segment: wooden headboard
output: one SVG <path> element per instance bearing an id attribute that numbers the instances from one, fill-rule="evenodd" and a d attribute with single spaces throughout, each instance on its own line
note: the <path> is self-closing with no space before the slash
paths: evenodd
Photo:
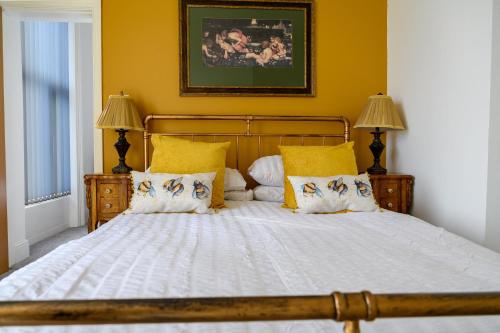
<path id="1" fill-rule="evenodd" d="M 144 123 L 144 166 L 146 170 L 149 166 L 151 154 L 150 138 L 152 134 L 158 134 L 163 136 L 186 137 L 196 140 L 226 141 L 231 140 L 233 153 L 228 155 L 228 166 L 233 166 L 241 171 L 245 176 L 248 164 L 263 154 L 264 142 L 273 139 L 277 142 L 274 146 L 290 144 L 305 145 L 324 145 L 334 140 L 345 142 L 350 141 L 350 123 L 348 119 L 342 116 L 267 116 L 245 115 L 189 115 L 155 114 L 146 116 Z M 179 131 L 172 129 L 166 130 L 155 130 L 156 123 L 186 122 L 186 121 L 206 124 L 202 130 L 194 132 L 188 125 L 188 131 Z M 224 122 L 231 124 L 225 132 L 219 131 L 213 132 L 214 123 Z M 256 156 L 249 157 L 249 149 L 243 149 L 244 153 L 242 153 L 243 140 L 247 140 L 246 147 L 256 148 Z M 295 126 L 293 133 L 290 126 L 292 122 Z M 246 159 L 246 163 L 241 163 L 242 159 Z M 310 126 L 313 122 L 315 126 Z"/>

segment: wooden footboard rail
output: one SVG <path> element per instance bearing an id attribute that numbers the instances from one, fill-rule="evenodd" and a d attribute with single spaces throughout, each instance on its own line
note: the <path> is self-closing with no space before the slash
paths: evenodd
<path id="1" fill-rule="evenodd" d="M 500 315 L 500 293 L 399 294 L 373 294 L 369 292 L 351 293 L 335 292 L 331 295 L 321 296 L 246 297 L 158 299 L 33 301 L 0 302 L 0 326 L 53 325 L 118 324 L 147 323 L 177 323 L 299 320 L 333 320 L 345 323 L 344 332 L 349 333 L 359 332 L 359 320 L 371 321 L 380 318 L 491 315 Z"/>

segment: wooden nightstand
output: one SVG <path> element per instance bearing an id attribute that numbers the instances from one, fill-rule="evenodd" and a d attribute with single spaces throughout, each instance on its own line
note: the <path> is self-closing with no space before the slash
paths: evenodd
<path id="1" fill-rule="evenodd" d="M 101 224 L 105 223 L 128 208 L 129 203 L 132 193 L 131 177 L 130 174 L 91 174 L 83 176 L 86 187 L 86 196 L 87 206 L 89 210 L 88 231 L 89 233 L 95 230 Z"/>
<path id="2" fill-rule="evenodd" d="M 410 210 L 412 199 L 413 181 L 415 177 L 408 175 L 389 174 L 385 175 L 370 175 L 370 179 L 372 186 L 375 198 L 380 206 L 382 208 L 401 213 L 408 214 Z"/>

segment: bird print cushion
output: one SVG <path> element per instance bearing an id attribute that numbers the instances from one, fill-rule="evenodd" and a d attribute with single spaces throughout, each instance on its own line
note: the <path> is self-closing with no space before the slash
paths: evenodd
<path id="1" fill-rule="evenodd" d="M 217 173 L 179 174 L 149 173 L 131 171 L 134 190 L 130 205 L 129 213 L 189 212 L 193 212 L 201 214 L 211 212 L 210 208 L 212 196 L 213 182 Z"/>
<path id="2" fill-rule="evenodd" d="M 341 175 L 326 177 L 309 177 L 287 176 L 293 188 L 298 209 L 295 211 L 305 213 L 332 213 L 347 210 L 361 212 L 367 212 L 376 211 L 378 208 L 374 198 L 368 174 L 357 175 L 359 176 L 345 175 Z"/>

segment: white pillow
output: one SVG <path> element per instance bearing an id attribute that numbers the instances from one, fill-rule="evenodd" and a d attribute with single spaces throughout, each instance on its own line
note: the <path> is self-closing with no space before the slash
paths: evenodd
<path id="1" fill-rule="evenodd" d="M 238 169 L 225 168 L 224 189 L 224 191 L 244 191 L 246 188 L 246 182 L 241 174 Z"/>
<path id="2" fill-rule="evenodd" d="M 274 155 L 260 158 L 253 162 L 253 163 L 248 170 L 248 174 L 257 182 L 261 185 L 269 186 L 282 187 L 284 186 L 284 174 L 283 163 L 281 155 Z"/>
<path id="3" fill-rule="evenodd" d="M 216 174 L 215 172 L 210 173 L 188 174 L 168 174 L 139 172 L 131 171 L 134 190 L 130 205 L 129 213 L 146 213 L 169 212 L 193 212 L 202 214 L 211 212 L 210 206 L 212 195 L 212 184 Z"/>
<path id="4" fill-rule="evenodd" d="M 226 191 L 224 197 L 225 200 L 240 201 L 249 201 L 253 200 L 253 192 L 250 188 L 249 190 L 237 191 Z"/>
<path id="5" fill-rule="evenodd" d="M 377 210 L 378 208 L 374 198 L 368 175 L 366 173 L 358 176 L 346 175 L 342 175 L 327 177 L 308 177 L 288 176 L 293 188 L 298 208 L 297 211 L 304 213 L 331 213 L 344 210 L 370 212 Z"/>
<path id="6" fill-rule="evenodd" d="M 279 187 L 259 185 L 260 186 L 255 187 L 253 191 L 254 193 L 254 199 L 259 201 L 280 202 L 284 202 L 284 187 Z"/>

